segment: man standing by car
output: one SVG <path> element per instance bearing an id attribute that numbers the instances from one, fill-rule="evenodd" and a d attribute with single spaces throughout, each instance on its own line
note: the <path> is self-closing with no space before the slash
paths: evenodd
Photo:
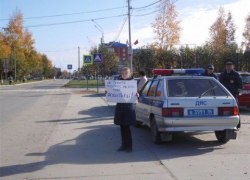
<path id="1" fill-rule="evenodd" d="M 204 76 L 213 77 L 216 79 L 217 79 L 217 77 L 214 73 L 214 66 L 211 64 L 209 65 L 208 66 L 204 74 L 203 73 Z"/>
<path id="2" fill-rule="evenodd" d="M 239 73 L 234 70 L 234 65 L 232 61 L 230 60 L 229 59 L 226 63 L 225 71 L 220 75 L 220 81 L 230 92 L 235 98 L 238 103 L 239 89 L 243 89 L 242 88 L 243 85 L 242 80 L 240 76 Z M 237 126 L 238 130 L 241 126 L 241 122 L 239 120 L 239 124 Z"/>
<path id="3" fill-rule="evenodd" d="M 220 81 L 230 92 L 235 98 L 237 98 L 239 94 L 239 89 L 242 89 L 242 80 L 239 74 L 239 73 L 234 70 L 234 65 L 231 60 L 228 60 L 226 63 L 225 71 L 220 75 Z"/>
<path id="4" fill-rule="evenodd" d="M 141 92 L 141 90 L 146 82 L 147 82 L 147 78 L 145 72 L 143 71 L 141 71 L 139 72 L 140 78 L 137 88 L 139 93 L 140 90 Z"/>

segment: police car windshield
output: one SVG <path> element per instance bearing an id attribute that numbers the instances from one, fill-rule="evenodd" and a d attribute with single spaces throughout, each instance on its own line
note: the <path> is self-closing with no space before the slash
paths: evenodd
<path id="1" fill-rule="evenodd" d="M 226 92 L 225 92 L 223 88 L 221 88 L 215 80 L 207 79 L 170 79 L 167 84 L 168 96 L 171 97 L 200 97 L 200 95 L 208 97 L 209 96 L 228 96 Z M 212 88 L 215 87 L 217 88 Z M 206 92 L 205 94 L 203 93 Z M 208 90 L 209 88 L 209 92 Z"/>

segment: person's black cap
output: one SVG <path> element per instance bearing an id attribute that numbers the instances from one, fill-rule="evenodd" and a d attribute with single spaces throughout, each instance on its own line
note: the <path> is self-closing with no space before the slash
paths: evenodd
<path id="1" fill-rule="evenodd" d="M 211 64 L 209 64 L 207 68 L 208 69 L 209 69 L 213 70 L 214 68 L 215 67 Z"/>
<path id="2" fill-rule="evenodd" d="M 227 65 L 233 65 L 235 64 L 231 61 L 227 61 L 226 64 Z"/>

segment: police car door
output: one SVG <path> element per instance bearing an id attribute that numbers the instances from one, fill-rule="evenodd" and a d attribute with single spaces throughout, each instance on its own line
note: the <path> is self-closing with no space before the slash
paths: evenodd
<path id="1" fill-rule="evenodd" d="M 155 104 L 155 95 L 157 87 L 157 86 L 159 82 L 158 80 L 153 80 L 153 81 L 149 89 L 146 99 L 145 113 L 143 114 L 144 116 L 142 117 L 146 120 L 144 122 L 149 125 L 150 123 L 150 114 L 152 113 L 152 109 Z"/>
<path id="2" fill-rule="evenodd" d="M 136 116 L 137 120 L 144 122 L 145 121 L 144 117 L 146 116 L 144 115 L 147 104 L 148 96 L 147 98 L 148 91 L 152 82 L 150 79 L 149 82 L 148 80 L 142 89 L 141 93 L 140 91 L 140 96 L 137 104 L 136 105 Z"/>
<path id="3" fill-rule="evenodd" d="M 150 99 L 152 99 L 151 108 L 151 112 L 154 116 L 156 120 L 157 121 L 161 121 L 162 119 L 162 113 L 161 115 L 163 104 L 164 104 L 163 91 L 164 91 L 163 88 L 163 81 L 161 78 L 158 83 L 156 82 L 155 81 L 155 85 L 157 85 L 156 92 L 155 90 L 155 95 Z M 154 84 L 153 83 L 151 87 L 153 87 Z"/>

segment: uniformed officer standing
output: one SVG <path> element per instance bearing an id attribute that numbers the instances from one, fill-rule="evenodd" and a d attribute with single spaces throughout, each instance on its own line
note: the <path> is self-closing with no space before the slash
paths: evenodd
<path id="1" fill-rule="evenodd" d="M 217 77 L 214 73 L 214 66 L 211 64 L 209 65 L 208 66 L 204 74 L 203 73 L 204 76 L 213 77 L 216 79 L 217 79 Z"/>
<path id="2" fill-rule="evenodd" d="M 234 70 L 234 65 L 232 61 L 230 60 L 229 59 L 226 63 L 225 71 L 220 75 L 220 81 L 230 92 L 235 98 L 237 98 L 239 94 L 239 89 L 242 89 L 242 80 L 239 74 L 239 73 Z"/>

